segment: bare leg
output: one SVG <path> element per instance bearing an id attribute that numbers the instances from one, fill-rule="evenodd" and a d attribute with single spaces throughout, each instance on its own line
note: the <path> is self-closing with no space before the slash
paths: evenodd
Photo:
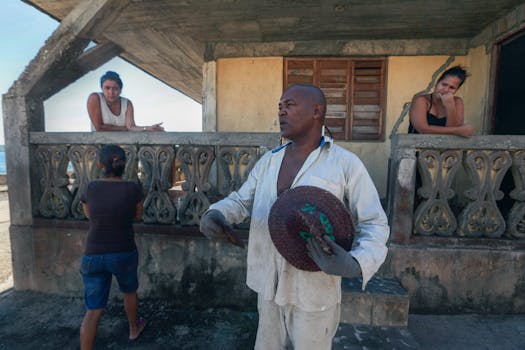
<path id="1" fill-rule="evenodd" d="M 98 326 L 101 317 L 104 309 L 96 309 L 94 310 L 87 310 L 82 322 L 80 330 L 80 342 L 81 350 L 89 350 L 93 349 L 94 344 Z"/>
<path id="2" fill-rule="evenodd" d="M 130 293 L 123 293 L 124 302 L 124 306 L 128 320 L 129 324 L 129 339 L 136 339 L 142 331 L 144 327 L 145 323 L 140 323 L 138 316 L 138 298 L 136 292 Z"/>

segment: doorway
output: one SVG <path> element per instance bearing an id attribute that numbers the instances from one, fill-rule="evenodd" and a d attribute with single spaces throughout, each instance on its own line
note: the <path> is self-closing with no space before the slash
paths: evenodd
<path id="1" fill-rule="evenodd" d="M 496 92 L 492 127 L 494 135 L 525 135 L 525 67 L 524 63 L 525 53 L 525 31 L 523 30 L 499 42 L 497 49 L 498 59 L 496 81 Z M 498 202 L 498 206 L 503 215 L 507 216 L 515 201 L 509 195 L 511 191 L 516 187 L 510 169 L 505 175 L 500 186 L 500 190 L 504 193 L 504 197 Z"/>
<path id="2" fill-rule="evenodd" d="M 498 44 L 499 53 L 497 69 L 495 106 L 493 116 L 493 134 L 498 135 L 525 135 L 525 67 L 524 63 L 525 53 L 525 31 L 522 31 L 506 39 Z"/>

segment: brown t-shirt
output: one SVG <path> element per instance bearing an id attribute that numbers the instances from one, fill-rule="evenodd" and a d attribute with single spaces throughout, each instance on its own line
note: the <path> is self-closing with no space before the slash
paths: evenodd
<path id="1" fill-rule="evenodd" d="M 132 223 L 136 213 L 136 206 L 142 199 L 142 191 L 141 186 L 133 182 L 125 181 L 103 181 L 97 180 L 89 183 L 86 193 L 82 194 L 80 200 L 89 205 L 89 216 L 90 224 L 85 251 L 84 255 L 89 255 L 133 251 L 136 247 Z"/>

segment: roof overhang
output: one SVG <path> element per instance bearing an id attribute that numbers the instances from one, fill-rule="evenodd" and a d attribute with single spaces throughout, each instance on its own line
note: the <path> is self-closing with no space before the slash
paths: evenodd
<path id="1" fill-rule="evenodd" d="M 516 0 L 436 1 L 376 0 L 327 1 L 299 0 L 264 1 L 256 0 L 236 1 L 228 0 L 196 1 L 188 0 L 126 0 L 127 4 L 121 9 L 113 22 L 102 32 L 87 38 L 98 43 L 112 42 L 121 49 L 119 56 L 141 69 L 197 101 L 202 102 L 202 65 L 206 61 L 224 57 L 268 56 L 292 56 L 330 54 L 352 55 L 367 54 L 387 55 L 442 54 L 464 54 L 468 48 L 470 40 L 490 24 L 524 2 Z M 83 0 L 23 0 L 60 21 L 64 19 Z M 119 5 L 125 0 L 110 0 Z"/>

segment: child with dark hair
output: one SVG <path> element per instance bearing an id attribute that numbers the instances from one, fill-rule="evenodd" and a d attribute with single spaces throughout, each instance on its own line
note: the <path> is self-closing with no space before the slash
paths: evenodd
<path id="1" fill-rule="evenodd" d="M 133 221 L 142 219 L 142 190 L 140 186 L 133 182 L 123 180 L 122 176 L 126 165 L 126 156 L 124 151 L 121 147 L 114 145 L 107 145 L 100 149 L 98 155 L 98 165 L 103 171 L 103 177 L 89 183 L 86 193 L 81 195 L 81 200 L 84 212 L 90 223 L 85 250 L 80 269 L 85 288 L 85 305 L 87 310 L 81 325 L 80 334 L 81 349 L 92 349 L 94 343 L 99 322 L 108 300 L 111 284 L 114 275 L 123 294 L 125 309 L 129 324 L 129 339 L 134 340 L 139 337 L 146 324 L 143 318 L 138 317 L 138 299 L 137 295 L 138 283 L 137 269 L 138 265 L 138 254 L 134 238 Z"/>
<path id="2" fill-rule="evenodd" d="M 121 78 L 116 72 L 108 71 L 100 78 L 100 85 L 103 92 L 95 93 L 91 93 L 88 98 L 87 107 L 93 130 L 100 131 L 165 131 L 160 122 L 149 126 L 136 126 L 134 118 L 134 112 L 133 105 L 129 99 L 121 96 L 123 85 Z"/>
<path id="3" fill-rule="evenodd" d="M 474 128 L 469 124 L 464 124 L 464 108 L 463 101 L 460 97 L 454 96 L 457 91 L 465 81 L 468 75 L 467 71 L 462 66 L 455 66 L 446 70 L 439 78 L 437 82 L 433 93 L 426 95 L 416 95 L 413 99 L 409 114 L 410 118 L 409 133 L 434 134 L 450 134 L 465 137 L 470 137 L 474 132 Z"/>

